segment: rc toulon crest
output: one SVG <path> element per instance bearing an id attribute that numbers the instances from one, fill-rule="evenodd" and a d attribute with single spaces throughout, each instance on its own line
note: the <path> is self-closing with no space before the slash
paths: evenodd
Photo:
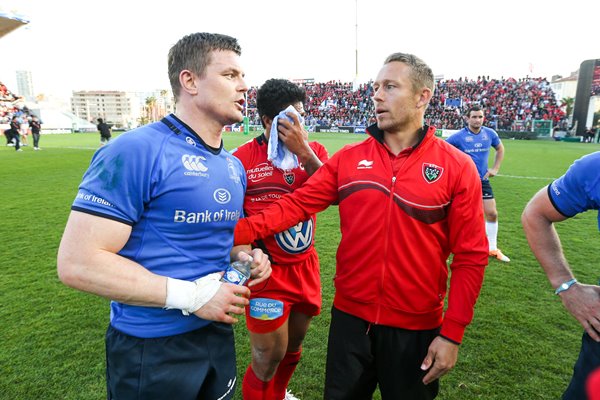
<path id="1" fill-rule="evenodd" d="M 294 182 L 295 181 L 295 177 L 294 173 L 290 171 L 285 171 L 287 172 L 284 172 L 283 176 L 286 183 L 291 186 Z"/>
<path id="2" fill-rule="evenodd" d="M 428 163 L 423 163 L 422 172 L 424 178 L 427 183 L 432 183 L 438 180 L 439 180 L 443 173 L 444 170 L 445 169 L 434 164 Z"/>

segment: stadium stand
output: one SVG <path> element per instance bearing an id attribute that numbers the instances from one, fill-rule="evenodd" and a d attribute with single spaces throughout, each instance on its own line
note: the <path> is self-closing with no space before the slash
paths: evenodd
<path id="1" fill-rule="evenodd" d="M 496 79 L 481 76 L 476 79 L 463 78 L 437 81 L 436 90 L 425 117 L 427 124 L 443 129 L 461 129 L 463 125 L 462 112 L 472 104 L 479 104 L 485 108 L 487 125 L 499 130 L 530 130 L 532 120 L 552 120 L 554 126 L 566 124 L 566 117 L 546 78 Z M 325 83 L 314 83 L 304 84 L 307 94 L 305 123 L 309 126 L 367 126 L 375 121 L 373 105 L 371 99 L 372 93 L 371 82 L 360 85 L 354 92 L 351 82 L 330 81 Z M 256 112 L 256 87 L 252 87 L 248 93 L 249 122 L 254 125 L 260 125 L 260 120 Z"/>

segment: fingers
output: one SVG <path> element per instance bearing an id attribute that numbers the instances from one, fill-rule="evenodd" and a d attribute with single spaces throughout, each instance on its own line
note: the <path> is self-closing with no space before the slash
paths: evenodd
<path id="1" fill-rule="evenodd" d="M 231 294 L 227 300 L 228 304 L 238 304 L 245 305 L 249 304 L 248 298 L 250 295 L 250 290 L 246 286 L 224 283 L 223 286 L 226 286 L 226 290 L 231 290 Z"/>
<path id="2" fill-rule="evenodd" d="M 300 123 L 299 119 L 296 113 L 287 112 L 286 115 L 293 120 L 293 124 L 295 125 L 299 125 Z"/>
<path id="3" fill-rule="evenodd" d="M 270 277 L 272 270 L 271 264 L 269 258 L 259 249 L 254 249 L 252 253 L 254 260 L 251 266 L 251 277 L 252 279 L 248 286 L 254 286 L 259 283 L 263 282 Z"/>
<path id="4" fill-rule="evenodd" d="M 599 320 L 595 318 L 594 317 L 592 321 L 585 321 L 584 325 L 583 326 L 585 330 L 592 339 L 597 342 L 600 342 L 600 321 L 597 321 Z"/>

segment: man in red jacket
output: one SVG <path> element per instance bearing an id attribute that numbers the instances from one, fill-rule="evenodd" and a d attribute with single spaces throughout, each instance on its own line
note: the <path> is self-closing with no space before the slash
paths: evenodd
<path id="1" fill-rule="evenodd" d="M 373 84 L 373 96 L 377 123 L 367 129 L 369 137 L 362 142 L 345 146 L 311 176 L 302 187 L 253 216 L 238 222 L 235 243 L 248 243 L 282 230 L 338 202 L 342 237 L 338 248 L 335 281 L 336 291 L 332 311 L 326 367 L 325 399 L 370 399 L 378 384 L 383 399 L 433 399 L 439 391 L 438 379 L 455 366 L 465 328 L 471 321 L 488 259 L 488 245 L 484 229 L 481 184 L 475 167 L 469 157 L 434 135 L 435 128 L 421 125 L 434 89 L 433 72 L 423 61 L 411 54 L 395 53 L 388 57 Z M 447 290 L 448 267 L 446 261 L 452 252 L 449 304 L 444 314 L 444 300 Z"/>

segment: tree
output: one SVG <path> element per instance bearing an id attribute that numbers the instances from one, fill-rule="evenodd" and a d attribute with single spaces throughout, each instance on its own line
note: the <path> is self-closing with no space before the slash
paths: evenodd
<path id="1" fill-rule="evenodd" d="M 575 99 L 572 97 L 569 97 L 561 99 L 561 107 L 566 107 L 566 116 L 568 117 L 572 114 L 574 102 Z"/>
<path id="2" fill-rule="evenodd" d="M 156 122 L 158 119 L 156 107 L 156 103 L 157 103 L 155 96 L 151 96 L 145 99 L 145 115 L 148 122 Z"/>

